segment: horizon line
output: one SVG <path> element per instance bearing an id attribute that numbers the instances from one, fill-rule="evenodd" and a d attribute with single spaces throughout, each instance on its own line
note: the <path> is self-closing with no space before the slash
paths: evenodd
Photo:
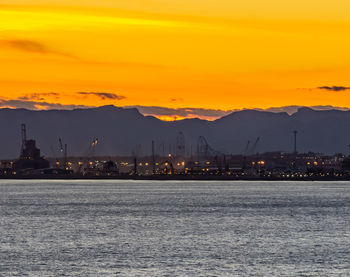
<path id="1" fill-rule="evenodd" d="M 329 105 L 314 105 L 310 106 L 302 105 L 289 105 L 276 107 L 262 108 L 254 107 L 256 108 L 238 108 L 226 110 L 224 109 L 200 108 L 186 107 L 174 108 L 162 106 L 143 106 L 139 105 L 123 106 L 118 106 L 112 104 L 108 105 L 95 106 L 75 105 L 60 105 L 60 107 L 49 107 L 44 108 L 5 106 L 0 108 L 0 110 L 24 110 L 37 112 L 44 111 L 63 111 L 86 110 L 97 109 L 111 107 L 126 110 L 136 109 L 141 114 L 146 117 L 153 117 L 163 121 L 179 121 L 189 119 L 196 119 L 208 121 L 214 121 L 237 112 L 246 111 L 253 111 L 273 113 L 286 113 L 290 116 L 296 113 L 303 108 L 307 108 L 316 111 L 329 111 L 333 110 L 340 111 L 350 111 L 350 107 L 340 107 Z"/>

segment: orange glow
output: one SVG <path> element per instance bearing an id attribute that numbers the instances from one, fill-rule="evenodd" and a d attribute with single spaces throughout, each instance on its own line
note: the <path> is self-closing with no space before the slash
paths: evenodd
<path id="1" fill-rule="evenodd" d="M 254 0 L 248 1 L 216 0 L 157 1 L 145 0 L 113 1 L 106 0 L 2 0 L 0 6 L 0 107 L 16 107 L 22 103 L 37 109 L 64 108 L 99 106 L 112 104 L 118 106 L 154 106 L 176 108 L 186 107 L 227 110 L 247 108 L 265 108 L 292 105 L 327 105 L 350 107 L 350 90 L 346 89 L 339 91 L 316 89 L 323 86 L 337 86 L 350 87 L 350 56 L 348 52 L 350 45 L 350 20 L 348 16 L 350 2 L 342 0 L 307 1 L 297 0 L 278 1 L 274 0 Z M 195 115 L 156 115 L 163 120 L 178 120 L 189 117 L 199 117 Z M 198 116 L 212 121 L 218 116 Z"/>
<path id="2" fill-rule="evenodd" d="M 185 119 L 185 117 L 173 116 L 154 116 L 164 121 L 173 121 Z"/>

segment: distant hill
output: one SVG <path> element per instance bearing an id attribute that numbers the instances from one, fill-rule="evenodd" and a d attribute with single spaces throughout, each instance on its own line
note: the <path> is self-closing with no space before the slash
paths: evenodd
<path id="1" fill-rule="evenodd" d="M 37 145 L 45 156 L 53 156 L 51 146 L 58 156 L 58 138 L 62 138 L 64 142 L 68 144 L 69 155 L 80 156 L 87 154 L 89 146 L 93 139 L 98 138 L 100 142 L 96 148 L 95 155 L 130 155 L 133 149 L 137 149 L 138 155 L 149 155 L 151 151 L 151 140 L 156 141 L 156 152 L 162 153 L 164 144 L 165 152 L 175 152 L 177 134 L 181 131 L 185 136 L 187 152 L 196 153 L 198 136 L 204 136 L 212 148 L 227 153 L 242 154 L 248 140 L 254 142 L 256 138 L 261 137 L 256 150 L 260 152 L 271 151 L 292 151 L 293 145 L 293 130 L 298 130 L 298 150 L 331 153 L 343 152 L 347 154 L 350 141 L 350 111 L 329 110 L 325 111 L 316 111 L 309 108 L 301 108 L 295 113 L 289 116 L 286 112 L 277 113 L 264 111 L 246 110 L 235 112 L 214 121 L 208 121 L 197 119 L 189 119 L 172 122 L 166 122 L 150 116 L 144 116 L 136 109 L 127 109 L 110 106 L 99 107 L 99 108 L 67 110 L 34 111 L 23 109 L 0 109 L 0 124 L 1 128 L 0 145 L 0 159 L 14 158 L 18 156 L 21 144 L 20 131 L 20 123 L 26 123 L 29 137 L 37 140 Z"/>

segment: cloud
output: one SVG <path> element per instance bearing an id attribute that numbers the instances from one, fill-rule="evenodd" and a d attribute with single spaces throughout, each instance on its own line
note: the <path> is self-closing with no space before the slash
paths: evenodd
<path id="1" fill-rule="evenodd" d="M 317 89 L 324 90 L 333 91 L 337 91 L 335 92 L 341 91 L 350 90 L 350 87 L 338 86 L 320 86 L 322 87 L 317 87 Z"/>
<path id="2" fill-rule="evenodd" d="M 136 108 L 144 115 L 148 115 L 157 117 L 161 119 L 172 120 L 188 118 L 197 118 L 209 120 L 215 120 L 232 113 L 239 111 L 246 110 L 245 108 L 239 109 L 224 110 L 218 109 L 191 108 L 170 108 L 155 106 L 139 106 L 129 106 L 124 108 Z M 306 106 L 302 106 L 295 105 L 293 106 L 273 107 L 265 109 L 257 108 L 251 108 L 251 110 L 264 111 L 275 113 L 285 112 L 291 115 L 297 112 L 301 108 Z M 350 108 L 345 107 L 323 106 L 310 106 L 311 109 L 320 111 L 331 110 L 349 111 Z"/>
<path id="3" fill-rule="evenodd" d="M 36 53 L 43 54 L 53 54 L 72 58 L 76 58 L 68 54 L 48 48 L 45 44 L 33 40 L 19 39 L 0 39 L 0 47 L 6 47 L 15 49 L 20 51 Z"/>
<path id="4" fill-rule="evenodd" d="M 42 44 L 34 41 L 28 40 L 1 40 L 2 43 L 6 44 L 11 47 L 14 48 L 24 51 L 33 52 L 45 53 L 49 53 L 50 51 Z"/>
<path id="5" fill-rule="evenodd" d="M 0 107 L 9 108 L 22 108 L 32 110 L 48 110 L 53 109 L 68 110 L 80 108 L 92 108 L 95 106 L 77 105 L 66 105 L 58 103 L 41 102 L 39 101 L 23 100 L 19 99 L 9 100 L 0 99 Z"/>
<path id="6" fill-rule="evenodd" d="M 14 99 L 0 99 L 0 107 L 7 108 L 22 108 L 32 110 L 49 110 L 51 109 L 68 110 L 80 108 L 93 108 L 97 106 L 80 105 L 72 104 L 63 104 L 59 103 L 59 101 L 63 94 L 55 92 L 49 92 L 47 93 L 38 93 L 24 94 L 24 95 Z M 126 97 L 119 95 L 111 93 L 99 92 L 79 92 L 76 94 L 84 95 L 84 97 L 92 95 L 96 96 L 103 100 L 121 100 Z M 47 102 L 51 100 L 54 99 L 54 102 Z"/>
<path id="7" fill-rule="evenodd" d="M 23 101 L 34 100 L 41 101 L 45 100 L 45 97 L 55 97 L 55 99 L 58 99 L 59 97 L 59 93 L 52 92 L 50 93 L 38 93 L 28 94 L 17 98 L 17 100 L 25 100 Z"/>
<path id="8" fill-rule="evenodd" d="M 126 106 L 121 108 L 135 108 L 139 110 L 139 112 L 146 116 L 154 116 L 163 119 L 169 119 L 198 118 L 213 120 L 233 112 L 234 110 L 225 111 L 217 109 L 191 108 L 179 108 L 175 109 L 171 108 L 155 106 L 141 106 L 137 105 L 135 106 Z M 43 96 L 58 96 L 58 93 L 35 93 L 20 97 L 16 99 L 0 99 L 0 107 L 7 108 L 22 108 L 30 110 L 48 110 L 52 109 L 67 110 L 82 108 L 93 108 L 97 106 L 75 105 L 66 105 L 58 103 L 52 103 L 43 101 Z M 109 93 L 85 92 L 79 92 L 79 94 L 88 95 L 96 95 L 104 99 L 115 99 L 119 100 L 124 98 L 118 95 Z"/>
<path id="9" fill-rule="evenodd" d="M 263 111 L 267 111 L 275 113 L 281 112 L 285 112 L 289 114 L 290 115 L 296 113 L 300 108 L 304 108 L 306 106 L 299 106 L 295 105 L 293 106 L 273 107 L 272 108 L 264 109 L 254 109 L 256 110 Z M 321 105 L 317 106 L 308 106 L 308 108 L 319 111 L 335 110 L 344 111 L 349 111 L 350 109 L 350 108 L 344 107 L 337 107 L 329 105 Z"/>
<path id="10" fill-rule="evenodd" d="M 5 47 L 15 49 L 20 51 L 27 52 L 43 54 L 52 54 L 66 57 L 71 58 L 77 60 L 82 63 L 89 65 L 108 66 L 116 66 L 126 68 L 149 68 L 161 70 L 179 69 L 184 70 L 187 68 L 183 67 L 167 66 L 165 65 L 148 63 L 120 61 L 104 61 L 84 60 L 76 56 L 72 55 L 52 49 L 48 47 L 44 44 L 33 40 L 17 39 L 0 39 L 0 47 Z"/>
<path id="11" fill-rule="evenodd" d="M 103 100 L 107 100 L 105 99 L 112 100 L 122 100 L 126 98 L 125 96 L 119 95 L 113 93 L 99 92 L 78 92 L 78 94 L 83 95 L 89 96 L 90 95 L 96 96 Z"/>
<path id="12" fill-rule="evenodd" d="M 136 105 L 134 106 L 123 106 L 119 108 L 126 108 L 124 109 L 133 108 L 138 109 L 140 113 L 146 116 L 153 116 L 163 120 L 179 120 L 189 118 L 198 118 L 206 120 L 215 120 L 235 112 L 245 110 L 247 108 L 226 110 L 216 109 L 194 108 L 170 108 L 158 106 L 146 106 Z M 52 92 L 50 93 L 38 93 L 30 94 L 14 99 L 0 99 L 0 108 L 22 108 L 30 110 L 66 110 L 91 108 L 95 108 L 98 106 L 93 106 L 69 104 L 68 105 L 43 101 L 43 96 L 52 96 L 59 100 L 59 93 Z M 301 108 L 306 107 L 304 106 L 293 105 L 293 106 L 272 107 L 267 109 L 255 108 L 250 108 L 250 110 L 263 111 L 275 113 L 285 112 L 291 115 L 297 112 Z M 328 105 L 326 106 L 309 106 L 308 108 L 321 111 L 329 110 L 350 111 L 350 108 L 346 107 L 336 107 Z M 85 92 L 79 92 L 84 95 L 89 94 L 97 95 L 99 97 L 106 97 L 102 99 L 124 99 L 118 95 L 109 93 Z M 101 94 L 107 94 L 107 96 L 101 96 Z"/>
<path id="13" fill-rule="evenodd" d="M 200 118 L 215 119 L 226 115 L 231 113 L 236 110 L 228 110 L 228 111 L 217 109 L 192 108 L 170 108 L 155 106 L 141 106 L 135 105 L 137 106 L 130 106 L 126 108 L 137 108 L 142 114 L 146 115 L 150 115 L 158 117 L 166 116 L 176 118 L 176 117 L 183 118 L 196 117 Z"/>
<path id="14" fill-rule="evenodd" d="M 180 102 L 184 100 L 181 98 L 170 98 L 170 101 L 173 102 Z"/>

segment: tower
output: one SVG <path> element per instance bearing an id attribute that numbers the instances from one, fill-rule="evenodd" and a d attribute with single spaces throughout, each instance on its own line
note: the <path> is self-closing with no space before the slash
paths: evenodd
<path id="1" fill-rule="evenodd" d="M 155 173 L 155 143 L 152 139 L 152 169 L 154 175 Z"/>
<path id="2" fill-rule="evenodd" d="M 179 132 L 177 137 L 176 148 L 176 156 L 180 157 L 184 157 L 186 153 L 185 150 L 186 150 L 185 147 L 185 138 L 183 133 L 181 132 Z"/>
<path id="3" fill-rule="evenodd" d="M 25 124 L 21 124 L 21 137 L 22 141 L 21 150 L 21 155 L 23 154 L 23 150 L 25 149 L 26 140 L 27 140 L 26 130 L 26 126 Z"/>
<path id="4" fill-rule="evenodd" d="M 298 131 L 296 130 L 293 131 L 294 137 L 294 152 L 292 153 L 297 154 L 297 135 Z"/>

